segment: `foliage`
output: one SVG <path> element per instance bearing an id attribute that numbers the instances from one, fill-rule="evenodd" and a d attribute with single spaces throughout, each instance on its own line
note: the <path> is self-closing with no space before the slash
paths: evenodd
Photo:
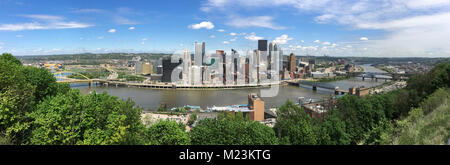
<path id="1" fill-rule="evenodd" d="M 110 73 L 105 69 L 101 68 L 103 69 L 99 69 L 87 70 L 80 73 L 82 74 L 90 79 L 94 79 L 107 77 Z M 86 79 L 86 78 L 78 74 L 71 74 L 67 77 L 69 78 L 82 79 Z"/>
<path id="2" fill-rule="evenodd" d="M 144 77 L 133 75 L 127 74 L 123 72 L 118 72 L 118 78 L 121 79 L 125 79 L 127 81 L 144 81 L 145 79 Z"/>
<path id="3" fill-rule="evenodd" d="M 32 111 L 36 102 L 40 98 L 35 98 L 36 86 L 33 85 L 28 81 L 26 76 L 23 71 L 24 70 L 20 61 L 11 55 L 6 53 L 0 56 L 0 134 L 4 134 L 4 138 L 15 144 L 21 144 L 26 139 L 30 125 L 30 119 L 27 115 Z"/>
<path id="4" fill-rule="evenodd" d="M 46 99 L 38 105 L 36 110 L 30 116 L 34 119 L 33 124 L 33 129 L 30 141 L 30 144 L 59 144 L 63 145 L 74 144 L 86 144 L 90 145 L 94 144 L 98 145 L 113 144 L 135 144 L 140 143 L 140 132 L 143 126 L 140 122 L 140 118 L 141 108 L 133 108 L 134 104 L 131 100 L 121 101 L 116 97 L 110 96 L 105 93 L 101 94 L 92 93 L 88 95 L 84 96 L 77 90 L 72 90 L 66 94 L 59 94 L 54 97 Z"/>
<path id="5" fill-rule="evenodd" d="M 351 139 L 350 135 L 346 132 L 346 127 L 345 123 L 341 119 L 341 115 L 339 111 L 333 111 L 329 113 L 331 114 L 326 115 L 324 120 L 320 127 L 319 134 L 320 132 L 319 144 L 330 145 L 347 145 L 351 143 Z"/>
<path id="6" fill-rule="evenodd" d="M 188 125 L 192 125 L 197 119 L 197 113 L 193 113 L 195 114 L 191 114 L 189 120 L 188 121 Z"/>
<path id="7" fill-rule="evenodd" d="M 199 121 L 197 125 L 191 129 L 190 134 L 191 141 L 193 145 L 271 145 L 278 144 L 278 142 L 274 132 L 272 129 L 260 123 L 255 121 L 251 121 L 243 118 L 241 114 L 237 114 L 233 116 L 210 119 L 206 119 Z"/>
<path id="8" fill-rule="evenodd" d="M 347 76 L 336 76 L 332 77 L 326 77 L 320 78 L 319 77 L 318 82 L 328 82 L 335 81 L 344 80 L 348 78 Z"/>
<path id="9" fill-rule="evenodd" d="M 445 144 L 450 137 L 450 121 L 450 88 L 443 88 L 438 90 L 428 97 L 425 101 L 420 104 L 421 106 L 417 108 L 412 109 L 407 117 L 403 119 L 396 121 L 397 127 L 392 133 L 390 139 L 392 141 L 385 142 L 385 144 L 399 144 L 403 145 L 420 144 L 422 145 L 427 144 Z"/>
<path id="10" fill-rule="evenodd" d="M 22 63 L 19 59 L 15 58 L 12 54 L 7 53 L 3 53 L 0 57 L 0 61 L 8 61 L 12 63 L 12 64 L 21 65 L 22 65 Z"/>
<path id="11" fill-rule="evenodd" d="M 145 134 L 145 138 L 146 144 L 153 145 L 188 145 L 190 144 L 190 140 L 189 136 L 185 131 L 185 125 L 174 121 L 162 120 L 157 123 L 152 125 L 148 128 L 146 129 Z"/>
<path id="12" fill-rule="evenodd" d="M 292 101 L 288 100 L 284 105 L 277 109 L 277 122 L 275 125 L 274 129 L 279 139 L 281 144 L 295 144 L 293 145 L 315 144 L 317 143 L 315 134 L 313 128 L 312 123 L 312 119 L 306 114 L 302 108 L 294 104 Z"/>

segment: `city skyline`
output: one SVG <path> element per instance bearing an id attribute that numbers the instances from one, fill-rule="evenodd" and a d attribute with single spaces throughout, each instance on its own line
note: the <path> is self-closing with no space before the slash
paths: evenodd
<path id="1" fill-rule="evenodd" d="M 286 55 L 294 52 L 296 55 L 374 57 L 450 57 L 450 34 L 448 21 L 442 21 L 450 18 L 449 2 L 441 1 L 346 1 L 339 2 L 296 0 L 274 1 L 250 0 L 243 2 L 232 0 L 217 0 L 185 1 L 173 0 L 162 2 L 135 1 L 131 2 L 87 1 L 67 1 L 63 2 L 45 1 L 36 2 L 30 1 L 15 1 L 9 0 L 0 2 L 3 16 L 0 20 L 0 52 L 7 52 L 17 55 L 37 55 L 122 52 L 127 53 L 172 53 L 186 49 L 194 50 L 194 42 L 207 42 L 209 47 L 204 51 L 212 54 L 216 50 L 229 50 L 233 49 L 242 51 L 253 50 L 258 40 L 263 39 L 277 43 Z"/>

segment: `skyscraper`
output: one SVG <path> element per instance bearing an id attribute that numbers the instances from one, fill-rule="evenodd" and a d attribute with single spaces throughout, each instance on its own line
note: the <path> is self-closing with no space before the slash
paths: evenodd
<path id="1" fill-rule="evenodd" d="M 192 64 L 191 59 L 191 55 L 187 49 L 185 49 L 183 56 L 183 77 L 182 77 L 185 84 L 190 84 L 191 80 L 189 79 L 191 78 L 190 73 L 190 69 Z"/>
<path id="2" fill-rule="evenodd" d="M 162 60 L 163 72 L 162 78 L 162 82 L 172 82 L 172 78 L 171 78 L 173 70 L 179 65 L 183 62 L 182 61 L 181 58 L 178 63 L 172 63 L 170 58 L 166 58 Z"/>
<path id="3" fill-rule="evenodd" d="M 273 56 L 276 56 L 274 55 L 278 54 L 278 47 L 276 43 L 272 42 L 270 44 L 269 42 L 269 47 L 268 64 L 267 69 L 268 73 L 267 78 L 270 79 L 271 79 L 272 73 L 271 74 L 272 66 L 272 62 L 277 62 L 275 61 L 271 61 L 274 59 Z"/>
<path id="4" fill-rule="evenodd" d="M 204 64 L 205 48 L 205 42 L 199 43 L 195 42 L 195 54 L 194 59 L 195 63 L 194 64 L 198 66 L 202 66 Z"/>
<path id="5" fill-rule="evenodd" d="M 219 72 L 220 75 L 220 70 L 223 75 L 223 84 L 226 84 L 226 55 L 224 51 L 222 50 L 216 50 L 216 53 L 219 58 L 221 58 L 221 65 L 223 65 L 218 67 L 220 67 Z"/>
<path id="6" fill-rule="evenodd" d="M 261 51 L 267 51 L 267 40 L 258 40 L 258 50 Z"/>
<path id="7" fill-rule="evenodd" d="M 291 53 L 289 57 L 289 62 L 288 66 L 289 64 L 289 69 L 291 76 L 292 79 L 294 74 L 294 73 L 296 69 L 296 58 L 294 54 L 295 53 Z"/>
<path id="8" fill-rule="evenodd" d="M 200 78 L 200 79 L 203 84 L 203 72 L 204 72 L 202 67 L 200 66 L 204 66 L 205 64 L 205 58 L 204 60 L 205 52 L 205 42 L 199 43 L 195 42 L 195 55 L 194 57 L 195 65 L 200 67 Z"/>
<path id="9" fill-rule="evenodd" d="M 232 54 L 232 63 L 233 63 L 232 67 L 233 71 L 233 78 L 234 84 L 237 84 L 237 78 L 238 62 L 239 55 L 238 52 L 235 50 L 233 49 L 231 50 Z"/>

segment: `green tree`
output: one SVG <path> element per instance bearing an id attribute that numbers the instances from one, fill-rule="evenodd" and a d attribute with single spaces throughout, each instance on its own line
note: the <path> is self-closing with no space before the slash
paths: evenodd
<path id="1" fill-rule="evenodd" d="M 190 143 L 190 139 L 188 133 L 185 132 L 185 126 L 184 124 L 180 124 L 174 121 L 173 121 L 162 120 L 157 123 L 152 125 L 148 128 L 146 129 L 145 134 L 145 144 L 154 145 L 189 145 Z"/>
<path id="2" fill-rule="evenodd" d="M 59 94 L 54 97 L 48 97 L 37 106 L 37 110 L 33 112 L 30 116 L 34 119 L 33 124 L 33 129 L 30 144 L 60 144 L 64 145 L 75 144 L 101 145 L 110 144 L 142 144 L 141 136 L 143 127 L 140 121 L 141 108 L 133 108 L 134 104 L 130 100 L 122 101 L 116 97 L 110 96 L 105 93 L 101 94 L 92 93 L 85 96 L 81 95 L 80 90 L 72 90 L 65 94 Z"/>
<path id="3" fill-rule="evenodd" d="M 313 121 L 310 116 L 305 113 L 303 109 L 288 99 L 281 107 L 277 109 L 277 122 L 274 127 L 275 132 L 276 132 L 281 144 L 291 144 L 296 145 L 313 144 L 317 144 L 316 135 L 316 131 L 313 125 Z"/>
<path id="4" fill-rule="evenodd" d="M 0 57 L 0 61 L 9 61 L 13 63 L 13 64 L 22 65 L 21 61 L 16 58 L 11 54 L 7 53 L 3 53 Z"/>
<path id="5" fill-rule="evenodd" d="M 245 119 L 237 113 L 235 117 L 227 117 L 210 119 L 206 119 L 199 121 L 197 125 L 191 129 L 190 134 L 192 144 L 197 145 L 269 145 L 278 144 L 278 142 L 274 132 L 272 129 L 258 122 L 253 121 Z"/>
<path id="6" fill-rule="evenodd" d="M 35 105 L 35 101 L 34 94 L 37 88 L 28 82 L 24 73 L 22 72 L 23 68 L 19 60 L 18 60 L 9 54 L 4 54 L 0 56 L 0 134 L 4 134 L 9 141 L 15 144 L 21 144 L 27 139 L 28 129 L 30 126 L 30 119 L 28 115 L 33 109 Z"/>
<path id="7" fill-rule="evenodd" d="M 339 111 L 335 110 L 333 110 L 326 115 L 322 124 L 321 125 L 320 144 L 331 145 L 347 145 L 351 143 L 351 139 L 350 135 L 346 132 L 346 128 L 345 123 L 341 118 L 341 115 Z"/>

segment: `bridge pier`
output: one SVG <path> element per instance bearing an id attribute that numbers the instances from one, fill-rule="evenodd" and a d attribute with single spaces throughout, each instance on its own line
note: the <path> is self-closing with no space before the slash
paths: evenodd
<path id="1" fill-rule="evenodd" d="M 363 76 L 362 79 L 363 82 L 365 80 L 365 76 Z"/>
<path id="2" fill-rule="evenodd" d="M 315 91 L 317 91 L 317 86 L 315 85 L 314 84 L 312 90 Z"/>

